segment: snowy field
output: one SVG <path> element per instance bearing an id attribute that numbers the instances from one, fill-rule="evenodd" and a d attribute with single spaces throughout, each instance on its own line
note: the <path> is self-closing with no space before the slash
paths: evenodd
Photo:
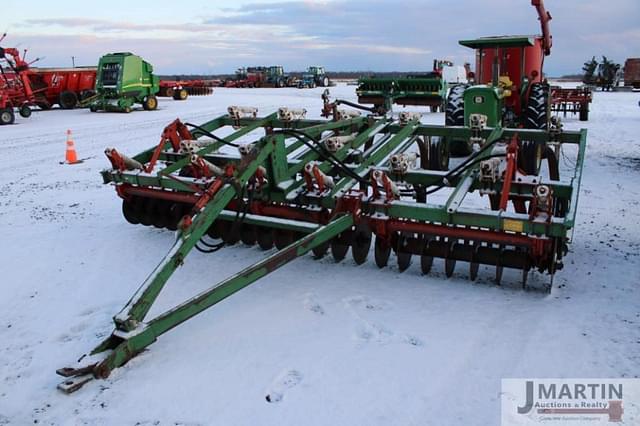
<path id="1" fill-rule="evenodd" d="M 306 107 L 311 117 L 319 117 L 321 89 L 217 89 L 212 97 L 193 97 L 184 103 L 162 98 L 159 111 L 124 114 L 91 113 L 87 110 L 35 112 L 29 120 L 18 117 L 16 125 L 0 127 L 2 162 L 0 176 L 0 425 L 418 425 L 494 425 L 500 422 L 500 378 L 539 377 L 638 377 L 640 370 L 640 116 L 639 93 L 596 93 L 589 123 L 566 118 L 566 129 L 589 128 L 588 147 L 574 240 L 550 295 L 519 290 L 519 274 L 504 274 L 513 285 L 493 286 L 493 269 L 481 268 L 477 283 L 468 282 L 468 265 L 460 261 L 451 280 L 444 277 L 444 261 L 436 260 L 432 274 L 422 277 L 417 262 L 400 274 L 392 257 L 389 268 L 379 270 L 371 260 L 359 267 L 349 258 L 337 265 L 329 256 L 318 262 L 309 256 L 295 261 L 165 335 L 105 381 L 92 381 L 72 396 L 55 390 L 61 379 L 54 371 L 73 362 L 112 331 L 112 319 L 173 243 L 173 232 L 126 224 L 114 188 L 102 184 L 98 172 L 109 164 L 102 151 L 110 145 L 132 155 L 157 143 L 162 128 L 177 117 L 198 124 L 224 113 L 228 105 L 256 105 L 264 115 L 281 106 Z M 239 244 L 210 256 L 194 251 L 170 281 L 150 316 L 170 307 L 262 258 L 265 252 Z M 63 165 L 66 129 L 72 130 L 82 165 Z M 333 87 L 332 94 L 355 101 L 354 86 Z M 443 124 L 443 114 L 425 114 L 423 122 Z M 266 394 L 281 395 L 281 400 L 268 404 Z"/>

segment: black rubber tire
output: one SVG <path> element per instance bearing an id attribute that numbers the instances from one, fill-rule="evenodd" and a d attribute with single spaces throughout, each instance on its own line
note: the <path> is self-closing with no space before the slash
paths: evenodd
<path id="1" fill-rule="evenodd" d="M 451 88 L 446 101 L 445 112 L 445 126 L 464 126 L 464 93 L 468 86 L 467 84 L 457 84 Z M 472 148 L 466 140 L 451 140 L 449 144 L 449 151 L 452 156 L 459 157 L 470 155 L 472 152 Z"/>
<path id="2" fill-rule="evenodd" d="M 21 108 L 20 106 L 19 112 L 20 116 L 24 118 L 28 118 L 31 116 L 32 112 L 31 108 L 29 106 L 25 105 L 24 104 Z"/>
<path id="3" fill-rule="evenodd" d="M 452 87 L 447 98 L 445 110 L 445 126 L 464 126 L 464 92 L 469 86 L 465 84 L 457 84 Z"/>
<path id="4" fill-rule="evenodd" d="M 429 144 L 428 149 L 428 170 L 445 171 L 449 169 L 449 152 L 448 141 L 445 137 L 431 136 L 428 141 Z"/>
<path id="5" fill-rule="evenodd" d="M 173 99 L 176 100 L 183 101 L 181 100 L 186 100 L 188 97 L 188 93 L 185 89 L 181 89 L 179 90 L 175 90 L 173 95 Z"/>
<path id="6" fill-rule="evenodd" d="M 158 105 L 158 101 L 156 97 L 154 96 L 149 96 L 144 99 L 143 104 L 143 109 L 148 111 L 152 111 L 157 109 Z"/>
<path id="7" fill-rule="evenodd" d="M 78 103 L 78 98 L 75 92 L 69 91 L 63 91 L 59 97 L 59 105 L 64 109 L 72 109 L 76 107 Z"/>
<path id="8" fill-rule="evenodd" d="M 550 89 L 548 84 L 540 83 L 534 83 L 531 87 L 526 107 L 524 111 L 524 126 L 529 129 L 538 129 L 547 130 L 548 128 L 549 112 L 549 93 Z"/>
<path id="9" fill-rule="evenodd" d="M 0 125 L 4 125 L 13 124 L 15 121 L 15 114 L 12 107 L 10 107 L 0 110 Z"/>

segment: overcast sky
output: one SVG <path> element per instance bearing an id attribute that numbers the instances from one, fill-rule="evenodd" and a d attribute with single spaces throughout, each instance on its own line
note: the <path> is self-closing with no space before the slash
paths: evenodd
<path id="1" fill-rule="evenodd" d="M 330 70 L 350 70 L 401 71 L 430 69 L 433 58 L 449 59 L 458 64 L 473 60 L 472 51 L 457 44 L 459 39 L 508 34 L 538 34 L 540 29 L 536 13 L 529 0 L 352 0 L 311 0 L 289 1 L 249 0 L 187 0 L 167 2 L 148 0 L 111 0 L 107 1 L 69 0 L 45 1 L 2 0 L 0 32 L 7 31 L 8 35 L 2 45 L 29 48 L 31 57 L 45 56 L 40 66 L 69 66 L 74 55 L 77 65 L 94 65 L 103 53 L 118 51 L 130 51 L 140 55 L 152 63 L 159 74 L 187 73 L 229 73 L 243 65 L 281 64 L 288 70 L 301 70 L 310 65 L 324 65 Z M 551 25 L 554 42 L 552 53 L 545 63 L 545 71 L 551 76 L 579 72 L 583 62 L 592 56 L 606 55 L 621 63 L 628 57 L 640 57 L 640 0 L 546 0 L 546 6 L 553 18 Z"/>

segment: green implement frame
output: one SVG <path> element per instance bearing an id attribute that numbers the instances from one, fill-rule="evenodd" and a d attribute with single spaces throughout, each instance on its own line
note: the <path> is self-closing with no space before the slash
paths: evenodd
<path id="1" fill-rule="evenodd" d="M 561 260 L 575 223 L 576 208 L 586 145 L 586 132 L 431 126 L 419 124 L 417 117 L 404 122 L 388 117 L 363 117 L 341 120 L 281 120 L 276 113 L 263 117 L 221 116 L 198 126 L 175 122 L 166 128 L 159 144 L 131 158 L 112 150 L 107 152 L 113 167 L 102 171 L 103 182 L 113 184 L 123 201 L 123 213 L 128 222 L 159 226 L 179 231 L 171 248 L 119 313 L 114 316 L 115 330 L 76 365 L 56 371 L 66 379 L 57 387 L 70 394 L 94 378 L 104 378 L 153 343 L 161 335 L 296 258 L 311 251 L 317 259 L 330 249 L 336 261 L 342 260 L 350 248 L 358 265 L 366 259 L 374 235 L 376 263 L 385 267 L 391 251 L 396 253 L 400 269 L 413 254 L 422 257 L 423 273 L 434 257 L 446 259 L 447 276 L 457 260 L 469 262 L 473 280 L 479 264 L 494 265 L 500 273 L 504 267 L 522 269 L 525 275 L 533 268 L 552 274 L 562 266 Z M 277 247 L 261 260 L 153 319 L 146 318 L 148 313 L 175 270 L 182 265 L 193 248 L 210 253 L 241 239 L 246 244 L 258 243 L 265 251 Z M 564 146 L 572 146 L 576 156 L 575 168 L 562 178 L 524 175 L 516 168 L 517 144 L 521 138 L 541 146 L 550 165 Z M 411 164 L 420 152 L 422 166 L 436 152 L 432 146 L 444 147 L 450 138 L 473 140 L 478 151 L 456 166 L 447 170 L 432 170 Z M 491 201 L 486 209 L 465 205 L 464 199 L 472 193 L 486 194 Z M 431 193 L 447 192 L 444 203 L 431 202 Z M 232 127 L 236 130 L 224 138 L 215 135 L 220 129 Z M 229 153 L 229 145 L 239 149 L 237 153 Z M 506 207 L 513 202 L 514 212 Z"/>
<path id="2" fill-rule="evenodd" d="M 378 108 L 382 107 L 387 111 L 391 110 L 393 104 L 404 105 L 410 105 L 429 106 L 432 111 L 442 110 L 447 92 L 447 84 L 440 74 L 434 72 L 422 74 L 410 75 L 399 78 L 388 78 L 368 77 L 359 79 L 356 93 L 360 104 L 372 104 Z"/>

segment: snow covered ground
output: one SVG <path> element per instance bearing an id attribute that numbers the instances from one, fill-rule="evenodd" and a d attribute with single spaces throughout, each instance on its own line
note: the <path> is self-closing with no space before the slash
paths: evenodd
<path id="1" fill-rule="evenodd" d="M 588 147 L 574 243 L 550 295 L 519 290 L 519 274 L 504 274 L 515 285 L 493 286 L 493 270 L 481 267 L 478 283 L 468 282 L 468 266 L 460 261 L 453 278 L 445 279 L 443 261 L 436 260 L 432 274 L 423 277 L 416 262 L 402 274 L 394 266 L 380 271 L 372 261 L 358 267 L 350 258 L 336 265 L 330 257 L 315 262 L 310 256 L 297 260 L 161 337 L 151 348 L 103 381 L 93 381 L 72 396 L 56 391 L 56 369 L 74 361 L 112 331 L 112 319 L 174 241 L 172 232 L 127 224 L 121 216 L 120 203 L 112 187 L 102 185 L 98 171 L 108 165 L 102 149 L 112 145 L 131 155 L 156 143 L 163 126 L 177 117 L 198 123 L 224 113 L 228 104 L 256 105 L 264 115 L 281 106 L 305 107 L 313 118 L 319 116 L 321 89 L 217 89 L 212 97 L 194 97 L 185 102 L 161 99 L 159 111 L 124 114 L 93 114 L 86 110 L 35 112 L 29 120 L 18 118 L 16 125 L 0 127 L 0 274 L 0 424 L 122 425 L 493 425 L 500 420 L 500 379 L 515 377 L 638 377 L 640 370 L 640 117 L 637 93 L 596 93 L 589 123 L 566 118 L 566 129 L 589 128 Z M 238 245 L 209 256 L 194 251 L 165 289 L 152 316 L 264 257 L 263 251 Z M 82 165 L 63 165 L 66 129 L 72 130 Z M 341 98 L 355 99 L 354 86 L 338 86 L 331 91 Z M 425 114 L 424 122 L 443 123 L 443 114 Z"/>

